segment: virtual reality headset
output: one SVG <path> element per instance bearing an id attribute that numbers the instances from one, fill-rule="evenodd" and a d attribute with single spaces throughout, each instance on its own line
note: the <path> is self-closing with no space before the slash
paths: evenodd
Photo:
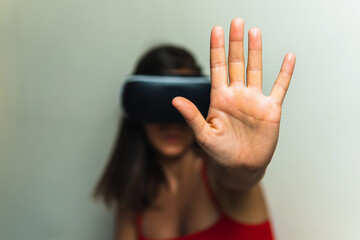
<path id="1" fill-rule="evenodd" d="M 180 96 L 186 98 L 195 104 L 204 117 L 205 119 L 208 112 L 210 101 L 210 93 L 211 87 L 209 77 L 176 76 L 159 76 L 137 75 L 132 75 L 127 78 L 123 85 L 120 100 L 122 102 L 126 117 L 134 121 L 141 123 L 185 123 L 185 121 L 181 115 L 172 104 L 172 101 L 175 97 Z"/>

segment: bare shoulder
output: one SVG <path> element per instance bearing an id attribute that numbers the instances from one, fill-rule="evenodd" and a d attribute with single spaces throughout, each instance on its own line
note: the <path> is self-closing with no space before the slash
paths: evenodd
<path id="1" fill-rule="evenodd" d="M 209 168 L 209 181 L 212 189 L 214 193 L 222 208 L 226 215 L 240 222 L 250 224 L 257 224 L 262 223 L 268 220 L 269 218 L 265 199 L 261 184 L 260 183 L 248 189 L 244 190 L 229 190 L 222 187 L 213 174 Z"/>
<path id="2" fill-rule="evenodd" d="M 119 207 L 116 212 L 115 225 L 115 231 L 116 240 L 135 240 L 137 239 L 136 226 L 136 214 L 124 207 Z"/>

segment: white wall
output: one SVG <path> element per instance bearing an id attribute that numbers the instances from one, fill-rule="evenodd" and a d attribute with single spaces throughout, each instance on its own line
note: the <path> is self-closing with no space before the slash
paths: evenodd
<path id="1" fill-rule="evenodd" d="M 109 0 L 59 0 L 55 1 L 37 0 L 0 0 L 0 239 L 9 240 L 73 240 L 112 239 L 112 213 L 91 199 L 91 191 L 105 163 L 117 128 L 119 84 L 125 75 L 131 72 L 136 60 L 145 49 L 157 43 L 168 42 L 184 45 L 194 52 L 208 74 L 209 34 L 213 25 L 222 25 L 228 33 L 230 20 L 237 16 L 244 17 L 247 29 L 257 25 L 263 32 L 264 89 L 268 93 L 280 67 L 283 56 L 289 51 L 297 53 L 297 64 L 293 80 L 284 105 L 280 140 L 276 153 L 264 180 L 265 187 L 277 237 L 284 240 L 325 239 L 360 239 L 360 191 L 358 185 L 360 178 L 360 140 L 360 80 L 358 74 L 360 47 L 360 2 L 351 0 L 327 1 L 246 0 L 200 1 L 136 0 L 121 1 Z"/>

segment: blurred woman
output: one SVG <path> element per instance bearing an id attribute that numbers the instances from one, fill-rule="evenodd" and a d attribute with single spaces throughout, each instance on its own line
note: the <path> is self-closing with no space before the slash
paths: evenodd
<path id="1" fill-rule="evenodd" d="M 172 104 L 181 113 L 187 124 L 175 123 L 137 123 L 126 118 L 122 119 L 117 139 L 108 164 L 95 191 L 96 195 L 102 197 L 108 205 L 114 203 L 117 209 L 116 228 L 116 239 L 126 240 L 145 239 L 209 240 L 216 239 L 273 239 L 270 221 L 259 182 L 262 178 L 275 150 L 278 138 L 282 102 L 290 82 L 295 63 L 295 55 L 290 53 L 285 56 L 279 75 L 269 96 L 264 96 L 261 89 L 262 81 L 262 72 L 261 33 L 259 29 L 253 28 L 249 30 L 249 42 L 248 61 L 245 79 L 245 69 L 243 43 L 244 35 L 244 21 L 240 18 L 235 18 L 231 23 L 229 43 L 228 69 L 227 67 L 224 46 L 224 34 L 222 28 L 217 26 L 212 29 L 210 43 L 211 88 L 210 105 L 206 120 L 193 103 L 182 97 L 173 98 Z M 160 76 L 168 75 L 187 76 L 202 76 L 201 70 L 190 53 L 183 49 L 172 46 L 162 46 L 151 50 L 142 57 L 137 66 L 134 74 Z"/>

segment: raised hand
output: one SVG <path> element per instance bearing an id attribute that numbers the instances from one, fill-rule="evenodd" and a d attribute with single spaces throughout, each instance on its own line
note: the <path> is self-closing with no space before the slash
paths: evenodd
<path id="1" fill-rule="evenodd" d="M 279 128 L 281 113 L 281 106 L 288 88 L 295 64 L 295 54 L 289 53 L 285 56 L 280 72 L 269 96 L 265 96 L 262 92 L 262 42 L 260 29 L 255 28 L 249 29 L 248 59 L 245 82 L 245 68 L 243 44 L 244 34 L 244 21 L 240 18 L 235 18 L 231 23 L 229 41 L 228 70 L 227 68 L 224 44 L 224 33 L 222 27 L 216 26 L 212 29 L 210 43 L 211 91 L 211 100 L 207 119 L 205 120 L 194 104 L 182 97 L 177 97 L 173 100 L 173 104 L 182 115 L 193 131 L 198 143 L 211 158 L 225 168 L 255 171 L 265 169 L 270 162 L 278 140 Z"/>

